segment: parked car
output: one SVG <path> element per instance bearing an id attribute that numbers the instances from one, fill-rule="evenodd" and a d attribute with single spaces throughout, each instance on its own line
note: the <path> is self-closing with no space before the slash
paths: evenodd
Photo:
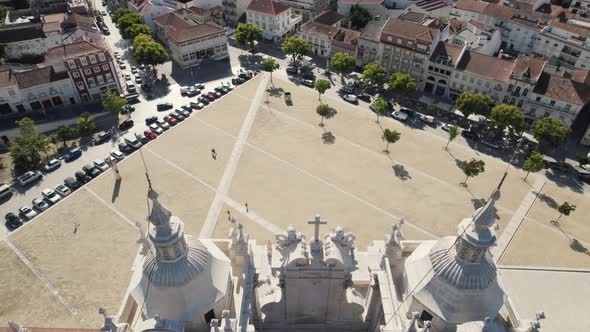
<path id="1" fill-rule="evenodd" d="M 358 97 L 356 95 L 352 94 L 345 94 L 347 95 L 343 95 L 343 99 L 351 103 L 358 103 Z"/>
<path id="2" fill-rule="evenodd" d="M 146 117 L 145 121 L 146 125 L 149 125 L 155 123 L 158 119 L 158 117 L 156 116 L 148 116 L 150 117 Z"/>
<path id="3" fill-rule="evenodd" d="M 407 120 L 408 116 L 408 114 L 404 112 L 400 111 L 393 111 L 391 114 L 393 118 L 397 119 L 398 120 L 403 121 Z"/>
<path id="4" fill-rule="evenodd" d="M 232 84 L 235 85 L 239 85 L 244 83 L 245 81 L 245 80 L 239 77 L 235 78 L 232 78 Z"/>
<path id="5" fill-rule="evenodd" d="M 119 151 L 115 150 L 113 150 L 112 152 L 111 150 L 110 156 L 119 161 L 123 159 L 124 159 L 124 154 Z"/>
<path id="6" fill-rule="evenodd" d="M 138 72 L 138 68 L 135 66 L 131 66 L 131 71 L 134 75 L 135 74 Z"/>
<path id="7" fill-rule="evenodd" d="M 157 106 L 157 110 L 160 111 L 171 109 L 173 108 L 173 104 L 171 103 L 166 102 L 164 103 L 158 103 Z"/>
<path id="8" fill-rule="evenodd" d="M 74 160 L 78 158 L 82 155 L 82 151 L 78 148 L 74 148 L 70 150 L 69 151 L 69 152 L 64 155 L 64 161 L 69 162 Z"/>
<path id="9" fill-rule="evenodd" d="M 96 145 L 98 145 L 106 142 L 107 141 L 111 138 L 111 134 L 107 132 L 103 131 L 102 131 L 95 136 L 93 142 Z"/>
<path id="10" fill-rule="evenodd" d="M 123 114 L 131 113 L 135 111 L 135 107 L 133 105 L 127 104 L 123 106 L 121 112 Z"/>
<path id="11" fill-rule="evenodd" d="M 136 84 L 141 84 L 143 82 L 141 76 L 137 75 L 135 76 L 135 80 L 134 80 Z"/>
<path id="12" fill-rule="evenodd" d="M 131 81 L 133 79 L 133 75 L 130 73 L 126 73 L 125 72 L 124 77 L 126 81 Z"/>
<path id="13" fill-rule="evenodd" d="M 162 134 L 164 130 L 156 123 L 154 123 L 149 126 L 149 130 L 157 134 L 157 135 L 161 135 Z"/>
<path id="14" fill-rule="evenodd" d="M 205 105 L 201 102 L 190 102 L 190 104 L 191 108 L 199 110 L 203 108 L 204 108 Z"/>
<path id="15" fill-rule="evenodd" d="M 34 210 L 27 206 L 21 206 L 23 207 L 19 208 L 19 213 L 20 215 L 25 217 L 28 220 L 30 220 L 37 216 L 37 212 L 34 211 Z"/>
<path id="16" fill-rule="evenodd" d="M 149 139 L 152 140 L 156 138 L 157 138 L 157 134 L 153 132 L 150 130 L 145 130 L 144 132 L 144 136 Z"/>
<path id="17" fill-rule="evenodd" d="M 314 86 L 314 81 L 310 79 L 305 79 L 301 80 L 301 82 L 302 84 L 311 88 L 315 87 Z"/>
<path id="18" fill-rule="evenodd" d="M 149 138 L 144 135 L 140 133 L 136 133 L 134 134 L 136 138 L 140 143 L 145 144 L 149 142 Z"/>
<path id="19" fill-rule="evenodd" d="M 5 215 L 5 224 L 11 229 L 15 229 L 21 226 L 22 226 L 23 223 L 21 219 L 13 213 L 11 212 L 10 212 Z"/>
<path id="20" fill-rule="evenodd" d="M 434 117 L 429 115 L 419 114 L 419 119 L 424 122 L 431 124 L 433 124 L 435 123 L 435 119 Z"/>
<path id="21" fill-rule="evenodd" d="M 171 117 L 168 121 L 168 122 L 171 126 L 175 126 L 178 122 L 178 120 L 174 118 Z"/>
<path id="22" fill-rule="evenodd" d="M 130 93 L 136 93 L 137 91 L 137 89 L 135 85 L 134 84 L 130 84 L 128 85 L 127 86 L 127 91 Z"/>
<path id="23" fill-rule="evenodd" d="M 142 143 L 134 136 L 127 136 L 129 137 L 125 137 L 124 141 L 130 146 L 134 149 L 139 149 L 142 145 Z"/>
<path id="24" fill-rule="evenodd" d="M 78 171 L 75 173 L 75 177 L 80 184 L 86 183 L 90 181 L 92 178 L 83 171 Z"/>
<path id="25" fill-rule="evenodd" d="M 180 87 L 180 91 L 181 95 L 186 95 L 188 93 L 189 87 Z"/>
<path id="26" fill-rule="evenodd" d="M 133 148 L 125 142 L 123 141 L 118 144 L 118 148 L 120 151 L 128 154 L 132 152 L 133 150 Z"/>
<path id="27" fill-rule="evenodd" d="M 132 119 L 128 119 L 124 121 L 119 125 L 119 129 L 123 131 L 127 130 L 133 127 L 134 125 L 134 121 Z"/>
<path id="28" fill-rule="evenodd" d="M 73 191 L 66 186 L 62 184 L 60 184 L 55 187 L 55 192 L 56 192 L 63 197 L 65 197 L 69 195 Z"/>
<path id="29" fill-rule="evenodd" d="M 94 166 L 100 170 L 102 172 L 108 170 L 109 166 L 104 160 L 96 159 L 98 160 L 94 160 Z"/>
<path id="30" fill-rule="evenodd" d="M 203 90 L 205 89 L 205 85 L 203 84 L 194 84 L 194 88 L 199 90 Z"/>
<path id="31" fill-rule="evenodd" d="M 209 95 L 212 95 L 216 97 L 217 100 L 219 98 L 223 95 L 219 92 L 215 91 L 211 91 L 210 90 Z"/>
<path id="32" fill-rule="evenodd" d="M 119 64 L 119 68 L 122 70 L 126 69 L 126 64 L 124 62 L 120 62 Z"/>
<path id="33" fill-rule="evenodd" d="M 298 73 L 298 72 L 297 68 L 290 66 L 285 69 L 287 74 L 290 75 L 297 75 Z"/>
<path id="34" fill-rule="evenodd" d="M 354 92 L 354 88 L 352 86 L 345 85 L 341 88 L 341 92 L 342 91 L 346 93 L 351 94 Z"/>
<path id="35" fill-rule="evenodd" d="M 444 123 L 442 127 L 441 125 L 441 129 L 447 132 L 451 131 L 449 130 L 454 126 L 451 124 L 445 123 L 445 125 Z"/>
<path id="36" fill-rule="evenodd" d="M 158 126 L 164 130 L 164 131 L 169 129 L 170 127 L 170 126 L 167 121 L 161 120 L 159 120 L 156 122 Z"/>
<path id="37" fill-rule="evenodd" d="M 189 114 L 192 113 L 193 110 L 191 106 L 189 105 L 183 105 L 182 107 L 181 105 L 181 109 L 189 113 Z"/>
<path id="38" fill-rule="evenodd" d="M 175 113 L 176 113 L 181 115 L 186 118 L 190 116 L 191 113 L 189 111 L 182 109 L 183 110 L 177 109 L 176 108 Z"/>
<path id="39" fill-rule="evenodd" d="M 82 169 L 86 174 L 93 178 L 97 177 L 101 172 L 101 171 L 92 164 L 86 164 Z"/>
<path id="40" fill-rule="evenodd" d="M 215 87 L 214 90 L 219 93 L 222 94 L 222 95 L 227 93 L 228 91 L 229 90 L 225 90 L 223 86 L 217 86 L 219 87 Z"/>
<path id="41" fill-rule="evenodd" d="M 33 207 L 39 211 L 44 211 L 48 209 L 49 208 L 49 204 L 44 200 L 40 198 L 36 198 L 32 200 L 32 203 Z"/>
<path id="42" fill-rule="evenodd" d="M 216 96 L 212 94 L 208 93 L 204 93 L 203 92 L 202 97 L 206 98 L 210 101 L 214 101 L 216 98 Z"/>
<path id="43" fill-rule="evenodd" d="M 211 102 L 208 97 L 202 95 L 202 96 L 198 98 L 198 101 L 201 103 L 205 105 L 207 105 Z"/>
<path id="44" fill-rule="evenodd" d="M 17 180 L 21 186 L 26 186 L 38 181 L 43 177 L 42 173 L 39 171 L 29 171 L 18 177 L 17 176 Z"/>
<path id="45" fill-rule="evenodd" d="M 461 132 L 461 136 L 462 136 L 468 139 L 473 140 L 479 140 L 479 135 L 476 133 L 472 131 L 468 130 L 464 130 L 462 131 Z"/>
<path id="46" fill-rule="evenodd" d="M 177 120 L 177 122 L 182 122 L 184 120 L 184 116 L 181 114 L 173 112 L 171 112 L 170 115 L 170 117 Z"/>
<path id="47" fill-rule="evenodd" d="M 57 159 L 51 159 L 47 164 L 43 166 L 44 171 L 48 173 L 49 172 L 51 172 L 55 170 L 61 166 L 61 161 Z"/>
<path id="48" fill-rule="evenodd" d="M 71 189 L 74 190 L 80 187 L 81 185 L 81 183 L 73 177 L 69 177 L 64 180 L 64 184 Z"/>
<path id="49" fill-rule="evenodd" d="M 187 92 L 186 95 L 189 96 L 196 96 L 199 92 L 200 91 L 194 88 L 195 87 L 190 87 Z"/>
<path id="50" fill-rule="evenodd" d="M 569 171 L 571 167 L 568 163 L 560 161 L 546 161 L 545 163 L 545 167 L 553 170 L 558 172 L 565 173 L 569 172 Z"/>
<path id="51" fill-rule="evenodd" d="M 55 204 L 61 200 L 61 197 L 56 193 L 52 190 L 48 188 L 44 189 L 43 189 L 41 193 L 45 200 L 46 200 L 52 204 Z"/>

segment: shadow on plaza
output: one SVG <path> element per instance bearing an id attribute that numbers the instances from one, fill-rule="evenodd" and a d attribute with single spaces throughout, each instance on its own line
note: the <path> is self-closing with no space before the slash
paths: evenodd
<path id="1" fill-rule="evenodd" d="M 550 170 L 545 173 L 546 177 L 556 185 L 561 188 L 567 188 L 575 192 L 580 193 L 584 193 L 584 188 L 583 184 L 580 179 L 576 177 L 576 175 L 572 171 L 564 173 L 559 172 L 555 172 Z"/>
<path id="2" fill-rule="evenodd" d="M 222 60 L 206 60 L 199 65 L 188 69 L 183 69 L 174 62 L 172 62 L 172 67 L 170 75 L 175 82 L 182 86 L 197 83 L 204 83 L 221 79 L 228 78 L 228 83 L 231 83 L 231 77 L 233 74 L 229 59 Z"/>

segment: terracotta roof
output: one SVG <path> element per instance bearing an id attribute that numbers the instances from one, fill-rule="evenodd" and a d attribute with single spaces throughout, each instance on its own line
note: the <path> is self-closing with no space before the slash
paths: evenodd
<path id="1" fill-rule="evenodd" d="M 454 45 L 456 44 L 446 43 L 441 41 L 437 45 L 430 58 L 430 61 L 435 61 L 439 57 L 449 57 L 451 61 L 451 66 L 456 66 L 460 58 L 463 51 L 464 46 Z"/>
<path id="2" fill-rule="evenodd" d="M 557 76 L 551 75 L 547 73 L 543 73 L 540 78 L 533 91 L 534 92 L 552 98 L 579 105 L 583 105 L 590 101 L 590 86 L 574 81 L 574 80 Z"/>
<path id="3" fill-rule="evenodd" d="M 34 39 L 41 38 L 45 38 L 46 36 L 43 30 L 43 23 L 19 23 L 17 24 L 11 24 L 0 27 L 0 40 L 4 43 L 8 43 Z"/>
<path id="4" fill-rule="evenodd" d="M 329 38 L 337 33 L 339 29 L 330 25 L 322 24 L 313 20 L 310 20 L 302 25 L 300 28 L 300 31 L 307 35 L 312 35 L 322 37 Z"/>
<path id="5" fill-rule="evenodd" d="M 49 83 L 69 78 L 67 72 L 56 73 L 51 66 L 44 66 L 46 67 L 37 68 L 20 72 L 14 72 L 13 74 L 17 82 L 19 87 L 24 89 L 35 86 Z"/>
<path id="6" fill-rule="evenodd" d="M 530 55 L 520 54 L 517 59 L 516 63 L 513 69 L 512 74 L 513 76 L 522 77 L 528 78 L 532 80 L 538 80 L 540 76 L 543 71 L 545 65 L 545 61 L 542 57 L 538 57 Z"/>
<path id="7" fill-rule="evenodd" d="M 573 80 L 580 83 L 590 86 L 590 71 L 586 70 L 576 70 L 572 72 L 572 80 Z"/>
<path id="8" fill-rule="evenodd" d="M 49 49 L 47 53 L 47 58 L 56 58 L 71 59 L 86 55 L 95 53 L 104 52 L 107 50 L 106 46 L 102 40 L 91 40 L 81 39 L 69 44 Z"/>
<path id="9" fill-rule="evenodd" d="M 73 31 L 79 29 L 92 32 L 97 32 L 99 31 L 93 19 L 89 17 L 73 13 L 63 22 L 62 26 L 66 32 Z"/>
<path id="10" fill-rule="evenodd" d="M 515 65 L 516 61 L 512 60 L 506 60 L 469 51 L 465 51 L 458 64 L 457 65 L 457 69 L 493 80 L 506 83 L 509 79 Z"/>
<path id="11" fill-rule="evenodd" d="M 200 16 L 206 15 L 211 13 L 211 11 L 207 9 L 202 8 L 194 6 L 192 6 L 188 8 L 189 11 L 197 15 L 202 15 Z"/>
<path id="12" fill-rule="evenodd" d="M 59 22 L 60 23 L 64 21 L 66 17 L 67 16 L 63 13 L 56 13 L 52 14 L 45 14 L 41 15 L 41 21 L 45 23 L 55 22 Z"/>
<path id="13" fill-rule="evenodd" d="M 289 10 L 290 7 L 282 3 L 276 1 L 270 0 L 252 0 L 248 6 L 247 10 L 265 14 L 267 15 L 271 15 L 275 16 Z"/>
<path id="14" fill-rule="evenodd" d="M 386 23 L 381 34 L 381 42 L 390 43 L 393 43 L 387 40 L 387 36 L 400 37 L 407 40 L 431 43 L 439 33 L 438 29 L 407 21 L 401 20 L 397 18 L 390 18 Z"/>
<path id="15" fill-rule="evenodd" d="M 0 87 L 4 87 L 17 84 L 16 80 L 11 69 L 6 69 L 1 71 L 0 72 Z"/>
<path id="16" fill-rule="evenodd" d="M 128 0 L 128 3 L 139 11 L 140 10 L 141 10 L 144 5 L 145 5 L 147 1 L 145 0 Z"/>
<path id="17" fill-rule="evenodd" d="M 167 37 L 178 43 L 180 43 L 214 34 L 224 32 L 226 31 L 217 24 L 210 22 L 200 24 L 182 16 L 183 10 L 166 14 L 157 17 L 154 21 L 156 24 L 167 28 Z"/>
<path id="18" fill-rule="evenodd" d="M 549 22 L 549 25 L 569 32 L 577 34 L 584 38 L 589 38 L 590 36 L 590 29 L 576 24 L 571 20 L 566 23 L 567 22 L 562 22 L 558 19 L 554 19 Z"/>
<path id="19" fill-rule="evenodd" d="M 321 24 L 330 25 L 330 26 L 334 25 L 343 19 L 345 16 L 335 11 L 324 11 L 324 12 L 313 18 L 311 19 L 314 21 Z"/>
<path id="20" fill-rule="evenodd" d="M 449 21 L 449 34 L 452 35 L 456 34 L 461 31 L 467 28 L 467 22 L 461 20 L 456 18 L 454 18 Z"/>
<path id="21" fill-rule="evenodd" d="M 486 7 L 490 5 L 491 4 L 487 3 L 477 0 L 461 0 L 455 4 L 454 8 L 467 11 L 479 13 L 483 13 Z"/>
<path id="22" fill-rule="evenodd" d="M 429 16 L 423 13 L 413 12 L 408 12 L 399 16 L 398 18 L 403 20 L 412 22 L 419 23 L 423 22 Z"/>
<path id="23" fill-rule="evenodd" d="M 493 17 L 507 20 L 512 18 L 514 14 L 514 10 L 511 8 L 503 5 L 495 4 L 490 4 L 483 10 L 482 14 L 490 16 Z"/>
<path id="24" fill-rule="evenodd" d="M 341 28 L 339 32 L 333 37 L 332 41 L 332 45 L 336 47 L 345 48 L 354 51 L 356 50 L 356 46 L 361 33 L 360 31 L 353 30 L 349 29 Z"/>

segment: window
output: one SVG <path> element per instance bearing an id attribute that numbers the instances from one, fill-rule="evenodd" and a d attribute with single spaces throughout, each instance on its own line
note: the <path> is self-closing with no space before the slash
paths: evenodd
<path id="1" fill-rule="evenodd" d="M 99 66 L 95 66 L 94 68 L 93 66 L 93 69 L 95 73 L 99 73 L 100 71 L 100 67 Z"/>
<path id="2" fill-rule="evenodd" d="M 99 60 L 102 62 L 106 61 L 105 55 L 103 53 L 99 53 L 98 56 Z"/>
<path id="3" fill-rule="evenodd" d="M 539 96 L 537 97 L 536 98 L 536 102 L 540 102 L 541 101 L 541 97 Z"/>
<path id="4" fill-rule="evenodd" d="M 67 63 L 68 63 L 68 67 L 71 69 L 76 68 L 76 65 L 74 61 L 72 60 L 68 60 Z"/>
<path id="5" fill-rule="evenodd" d="M 84 90 L 85 89 L 84 84 L 82 81 L 79 81 L 75 84 L 77 84 L 77 86 L 80 90 Z"/>
<path id="6" fill-rule="evenodd" d="M 72 75 L 74 78 L 79 78 L 80 76 L 79 72 L 75 71 L 77 72 L 73 72 Z"/>
<path id="7" fill-rule="evenodd" d="M 478 80 L 477 84 L 480 85 L 482 84 L 482 81 L 480 80 Z"/>
<path id="8" fill-rule="evenodd" d="M 508 101 L 508 96 L 505 96 L 503 99 L 503 103 L 507 103 Z"/>
<path id="9" fill-rule="evenodd" d="M 522 95 L 525 96 L 527 96 L 529 90 L 525 88 Z"/>
<path id="10" fill-rule="evenodd" d="M 112 82 L 113 80 L 112 74 L 110 73 L 106 73 L 105 75 L 106 79 L 108 82 Z"/>
<path id="11" fill-rule="evenodd" d="M 392 36 L 387 36 L 387 40 L 388 42 L 392 42 L 393 40 Z"/>
<path id="12" fill-rule="evenodd" d="M 523 103 L 523 100 L 519 100 L 519 101 L 517 105 L 519 108 L 522 107 Z"/>
<path id="13" fill-rule="evenodd" d="M 550 105 L 553 106 L 555 106 L 555 102 L 553 99 L 551 102 L 550 100 Z"/>
<path id="14" fill-rule="evenodd" d="M 474 78 L 470 78 L 470 83 L 474 83 Z"/>
<path id="15" fill-rule="evenodd" d="M 565 106 L 565 110 L 568 111 L 571 109 L 571 105 L 570 104 L 566 104 Z"/>
<path id="16" fill-rule="evenodd" d="M 420 320 L 424 322 L 425 321 L 432 321 L 433 317 L 434 316 L 425 310 L 423 310 L 420 316 Z"/>
<path id="17" fill-rule="evenodd" d="M 104 80 L 102 75 L 99 75 L 96 77 L 99 85 L 100 85 L 104 84 Z"/>
<path id="18" fill-rule="evenodd" d="M 92 78 L 88 78 L 88 80 L 87 80 L 90 87 L 92 87 L 96 85 L 94 78 L 90 77 Z"/>
<path id="19" fill-rule="evenodd" d="M 510 92 L 511 92 L 513 88 L 513 84 L 510 84 L 508 87 L 507 91 Z"/>
<path id="20" fill-rule="evenodd" d="M 83 58 L 80 58 L 80 63 L 81 61 L 82 66 L 87 66 L 88 64 L 88 63 L 85 57 L 81 57 Z"/>
<path id="21" fill-rule="evenodd" d="M 91 70 L 89 69 L 84 69 L 84 74 L 87 75 L 91 75 Z"/>
<path id="22" fill-rule="evenodd" d="M 96 62 L 96 57 L 94 55 L 90 55 L 89 57 L 90 61 L 91 64 L 95 64 Z"/>
<path id="23" fill-rule="evenodd" d="M 454 77 L 457 78 L 459 77 L 459 75 L 457 72 Z"/>
<path id="24" fill-rule="evenodd" d="M 516 87 L 515 92 L 517 94 L 519 94 L 521 89 L 521 87 Z"/>
<path id="25" fill-rule="evenodd" d="M 402 39 L 401 38 L 397 38 L 397 42 L 398 44 L 402 44 Z"/>
<path id="26" fill-rule="evenodd" d="M 103 63 L 102 68 L 104 71 L 108 71 L 109 69 L 109 65 L 108 64 L 104 64 Z"/>

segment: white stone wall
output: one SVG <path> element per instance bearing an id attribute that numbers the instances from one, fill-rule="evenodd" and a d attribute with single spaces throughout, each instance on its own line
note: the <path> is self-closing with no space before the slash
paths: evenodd
<path id="1" fill-rule="evenodd" d="M 67 105 L 71 104 L 70 98 L 74 99 L 75 103 L 81 103 L 72 81 L 69 78 L 62 80 L 45 84 L 38 85 L 24 89 L 20 89 L 17 84 L 0 89 L 0 104 L 6 103 L 10 105 L 13 112 L 17 112 L 17 106 L 22 105 L 26 111 L 34 111 L 31 107 L 31 103 L 44 101 L 59 96 L 63 105 Z"/>
<path id="2" fill-rule="evenodd" d="M 561 57 L 570 61 L 570 65 L 576 68 L 590 70 L 590 40 L 586 40 L 585 43 L 579 43 L 575 44 L 566 40 L 573 35 L 565 31 L 549 27 L 546 27 L 540 35 L 540 40 L 536 41 L 534 49 L 534 52 L 542 55 L 548 58 L 554 57 L 556 58 Z M 569 55 L 563 53 L 562 51 L 566 45 L 568 47 L 573 51 L 579 53 L 579 56 Z"/>
<path id="3" fill-rule="evenodd" d="M 538 118 L 550 117 L 557 120 L 561 120 L 566 127 L 570 127 L 578 114 L 582 108 L 583 105 L 579 105 L 563 101 L 546 96 L 535 93 L 530 93 L 529 101 L 524 104 L 524 110 L 526 115 L 530 117 Z"/>
<path id="4" fill-rule="evenodd" d="M 227 42 L 227 37 L 224 32 L 214 36 L 205 37 L 197 40 L 186 42 L 181 45 L 178 45 L 170 41 L 168 45 L 171 51 L 171 55 L 174 61 L 184 68 L 197 65 L 202 62 L 203 58 L 199 59 L 195 53 L 211 49 L 213 53 L 208 57 L 218 60 L 228 57 Z"/>
<path id="5" fill-rule="evenodd" d="M 248 10 L 247 13 L 247 22 L 255 25 L 259 27 L 263 30 L 263 38 L 270 40 L 277 40 L 287 35 L 295 30 L 295 29 L 302 20 L 302 16 L 300 15 L 293 16 L 290 9 L 275 16 Z"/>
<path id="6" fill-rule="evenodd" d="M 325 38 L 313 35 L 309 35 L 304 33 L 300 31 L 297 36 L 309 42 L 310 48 L 310 54 L 308 55 L 315 56 L 319 56 L 326 57 L 330 55 L 331 49 L 331 41 L 327 37 Z"/>
<path id="7" fill-rule="evenodd" d="M 98 40 L 102 39 L 102 37 L 101 33 L 97 30 L 96 32 L 92 32 L 80 29 L 77 29 L 77 30 L 70 34 L 65 36 L 63 40 L 64 44 L 70 44 L 74 42 L 74 41 L 83 37 L 88 38 L 86 39 Z"/>
<path id="8" fill-rule="evenodd" d="M 570 12 L 579 14 L 581 15 L 586 14 L 586 15 L 590 14 L 590 1 L 582 0 L 573 0 L 570 5 L 569 10 Z"/>

